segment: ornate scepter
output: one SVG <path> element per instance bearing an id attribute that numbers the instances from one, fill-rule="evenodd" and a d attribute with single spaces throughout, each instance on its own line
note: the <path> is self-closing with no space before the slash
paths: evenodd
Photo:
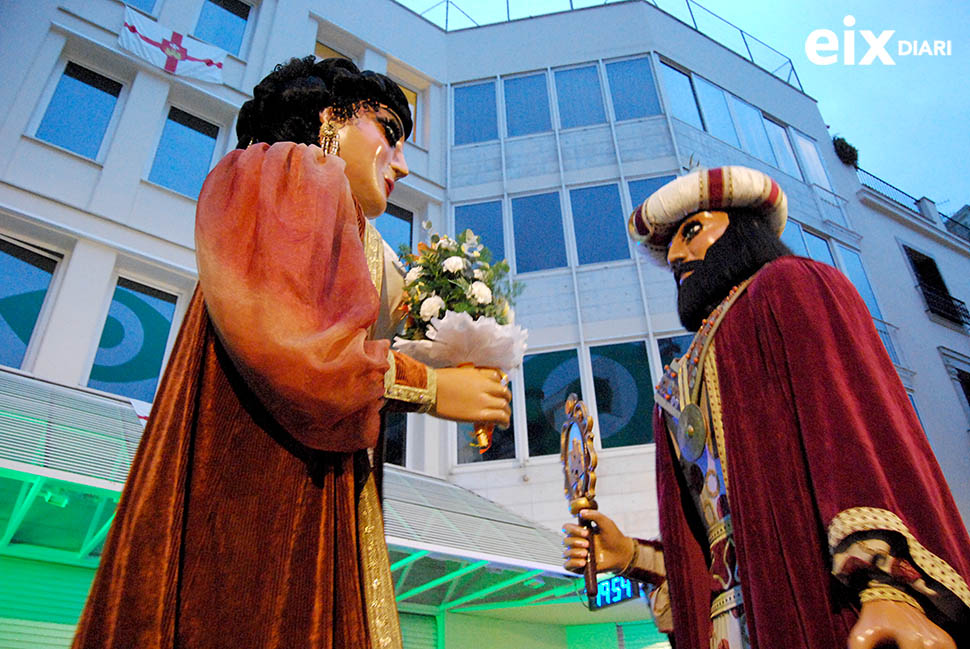
<path id="1" fill-rule="evenodd" d="M 563 425 L 561 436 L 561 458 L 564 475 L 564 490 L 571 514 L 577 516 L 580 524 L 590 530 L 587 562 L 584 571 L 584 578 L 587 597 L 596 598 L 597 590 L 595 543 L 595 529 L 592 523 L 579 517 L 579 512 L 584 509 L 597 509 L 595 498 L 597 456 L 594 447 L 594 423 L 583 402 L 579 400 L 575 394 L 570 394 L 565 404 L 567 419 Z"/>

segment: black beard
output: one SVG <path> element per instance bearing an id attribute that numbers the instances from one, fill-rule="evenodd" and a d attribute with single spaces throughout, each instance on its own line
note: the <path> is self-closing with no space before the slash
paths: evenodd
<path id="1" fill-rule="evenodd" d="M 752 275 L 766 263 L 791 252 L 765 225 L 761 218 L 731 213 L 729 224 L 723 235 L 709 247 L 703 260 L 672 264 L 675 280 L 688 271 L 693 271 L 678 287 L 678 315 L 683 326 L 689 331 L 697 331 L 704 320 L 728 294 L 732 288 Z"/>

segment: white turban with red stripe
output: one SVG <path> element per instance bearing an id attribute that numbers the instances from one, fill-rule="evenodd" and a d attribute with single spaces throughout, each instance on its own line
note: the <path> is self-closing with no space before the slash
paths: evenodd
<path id="1" fill-rule="evenodd" d="M 710 169 L 701 169 L 675 179 L 654 192 L 644 203 L 633 210 L 628 223 L 630 234 L 637 241 L 657 252 L 664 252 L 682 221 L 696 212 L 714 210 L 729 211 L 733 208 L 745 208 L 763 216 L 778 236 L 783 232 L 787 218 L 787 198 L 775 180 L 760 171 L 740 166 L 727 166 Z"/>

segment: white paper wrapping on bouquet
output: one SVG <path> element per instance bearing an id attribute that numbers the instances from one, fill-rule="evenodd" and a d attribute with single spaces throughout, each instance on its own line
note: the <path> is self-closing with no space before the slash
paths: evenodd
<path id="1" fill-rule="evenodd" d="M 429 339 L 416 341 L 396 337 L 394 343 L 395 349 L 435 368 L 456 366 L 461 363 L 471 363 L 479 367 L 493 367 L 508 371 L 521 364 L 526 348 L 528 331 L 515 324 L 500 325 L 492 317 L 481 317 L 474 321 L 469 314 L 447 311 L 442 318 L 435 317 L 431 319 L 427 335 Z"/>

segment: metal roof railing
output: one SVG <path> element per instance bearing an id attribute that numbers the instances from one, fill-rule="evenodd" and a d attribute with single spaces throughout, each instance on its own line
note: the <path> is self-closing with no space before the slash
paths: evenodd
<path id="1" fill-rule="evenodd" d="M 646 2 L 741 56 L 797 89 L 804 91 L 790 58 L 706 8 L 694 0 L 459 0 L 394 0 L 399 4 L 446 31 L 454 31 L 545 15 L 622 2 Z"/>
<path id="2" fill-rule="evenodd" d="M 862 169 L 857 169 L 857 174 L 861 184 L 888 198 L 894 202 L 924 218 L 919 206 L 919 201 L 915 197 L 887 182 Z M 938 212 L 944 226 L 947 231 L 970 244 L 970 227 L 951 218 L 942 212 Z"/>

